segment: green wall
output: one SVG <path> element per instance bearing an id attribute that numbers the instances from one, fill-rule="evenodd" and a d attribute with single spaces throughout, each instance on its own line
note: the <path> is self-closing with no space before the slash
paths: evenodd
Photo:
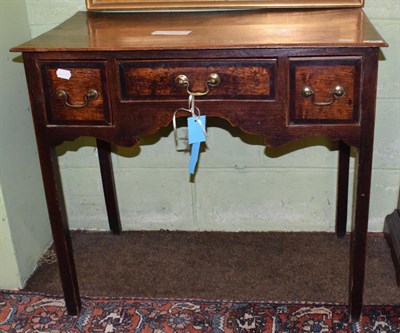
<path id="1" fill-rule="evenodd" d="M 20 273 L 15 252 L 13 241 L 12 241 L 8 218 L 5 206 L 1 183 L 0 181 L 0 288 L 7 289 L 12 289 L 21 287 L 23 283 L 22 282 Z"/>
<path id="2" fill-rule="evenodd" d="M 25 1 L 0 0 L 0 39 L 1 43 L 0 72 L 0 192 L 0 210 L 1 215 L 0 228 L 0 288 L 18 288 L 22 286 L 33 270 L 44 250 L 50 245 L 51 239 L 48 220 L 40 174 L 28 97 L 22 61 L 18 55 L 8 52 L 9 48 L 30 38 L 27 13 Z"/>

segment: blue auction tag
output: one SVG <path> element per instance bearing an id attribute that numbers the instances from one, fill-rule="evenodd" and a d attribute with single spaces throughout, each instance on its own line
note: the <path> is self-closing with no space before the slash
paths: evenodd
<path id="1" fill-rule="evenodd" d="M 190 117 L 187 119 L 188 125 L 188 140 L 189 144 L 192 144 L 196 142 L 202 142 L 206 141 L 206 134 L 205 130 L 206 126 L 206 116 L 202 115 L 204 116 L 194 117 Z"/>
<path id="2" fill-rule="evenodd" d="M 196 163 L 197 165 L 200 149 L 201 142 L 196 142 L 192 144 L 190 157 L 189 166 L 189 172 L 190 174 L 194 174 L 195 173 Z"/>
<path id="3" fill-rule="evenodd" d="M 206 133 L 205 128 L 206 116 L 201 116 L 197 117 L 188 117 L 188 142 L 192 145 L 190 158 L 189 165 L 189 173 L 194 175 L 195 171 L 196 165 L 198 161 L 200 150 L 201 141 L 202 142 L 206 141 Z"/>

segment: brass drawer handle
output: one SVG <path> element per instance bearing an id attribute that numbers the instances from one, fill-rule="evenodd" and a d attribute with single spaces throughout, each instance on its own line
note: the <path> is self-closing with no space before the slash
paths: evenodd
<path id="1" fill-rule="evenodd" d="M 343 87 L 339 85 L 335 86 L 332 92 L 333 98 L 331 101 L 325 102 L 319 102 L 315 101 L 315 93 L 313 89 L 311 87 L 307 86 L 303 87 L 301 91 L 301 95 L 306 98 L 311 98 L 312 103 L 317 106 L 329 106 L 333 104 L 336 100 L 337 99 L 342 97 L 345 95 L 345 91 Z"/>
<path id="2" fill-rule="evenodd" d="M 62 100 L 64 100 L 65 105 L 72 108 L 83 108 L 87 106 L 90 100 L 94 100 L 95 99 L 99 96 L 98 92 L 94 89 L 89 89 L 85 95 L 84 96 L 84 103 L 80 104 L 71 104 L 69 101 L 70 96 L 68 92 L 62 89 L 58 89 L 57 91 L 56 89 L 56 95 L 57 99 Z"/>
<path id="3" fill-rule="evenodd" d="M 205 85 L 206 90 L 203 92 L 194 92 L 190 91 L 190 85 L 189 78 L 185 75 L 182 74 L 177 76 L 175 79 L 175 83 L 180 87 L 182 87 L 186 88 L 188 94 L 196 97 L 199 96 L 203 96 L 209 93 L 210 89 L 210 87 L 212 87 L 216 86 L 220 84 L 221 80 L 219 75 L 215 73 L 213 73 L 208 75 Z"/>

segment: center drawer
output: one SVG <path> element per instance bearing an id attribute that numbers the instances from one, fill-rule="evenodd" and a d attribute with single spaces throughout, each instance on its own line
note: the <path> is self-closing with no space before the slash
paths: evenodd
<path id="1" fill-rule="evenodd" d="M 208 93 L 204 95 L 202 99 L 247 100 L 275 100 L 275 81 L 276 59 L 250 59 L 244 60 L 214 59 L 201 61 L 197 60 L 173 61 L 119 61 L 118 65 L 120 85 L 120 101 L 149 100 L 178 100 L 187 99 L 188 94 L 187 89 L 196 93 L 204 93 L 209 89 Z M 219 84 L 215 85 L 206 84 L 211 74 L 217 74 L 220 80 Z M 179 75 L 184 75 L 188 81 L 188 86 L 179 86 L 176 81 Z"/>

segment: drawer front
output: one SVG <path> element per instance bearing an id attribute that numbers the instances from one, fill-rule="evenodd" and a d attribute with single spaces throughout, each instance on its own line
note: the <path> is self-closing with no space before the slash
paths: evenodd
<path id="1" fill-rule="evenodd" d="M 324 58 L 290 58 L 290 105 L 289 124 L 300 124 L 315 123 L 319 124 L 340 123 L 359 123 L 360 87 L 361 57 L 336 57 Z"/>
<path id="2" fill-rule="evenodd" d="M 189 82 L 189 89 L 193 92 L 207 92 L 206 82 L 210 74 L 217 73 L 221 81 L 217 86 L 209 86 L 209 91 L 202 99 L 267 100 L 275 100 L 275 73 L 276 63 L 275 59 L 233 60 L 227 60 L 159 61 L 145 62 L 123 61 L 119 62 L 120 92 L 121 101 L 148 100 L 176 100 L 187 99 L 188 94 L 185 87 L 178 86 L 175 81 L 177 76 L 185 75 Z"/>
<path id="3" fill-rule="evenodd" d="M 109 125 L 111 121 L 107 90 L 107 83 L 105 63 L 99 62 L 81 63 L 64 62 L 60 63 L 42 63 L 41 67 L 46 99 L 47 120 L 49 124 L 97 124 Z"/>

